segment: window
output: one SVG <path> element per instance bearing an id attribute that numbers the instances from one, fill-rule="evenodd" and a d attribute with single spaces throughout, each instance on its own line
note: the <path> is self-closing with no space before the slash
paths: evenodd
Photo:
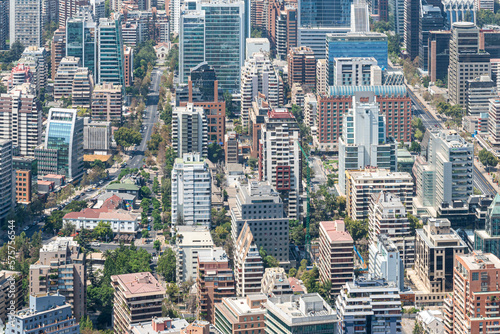
<path id="1" fill-rule="evenodd" d="M 477 272 L 473 272 L 472 275 L 472 280 L 475 281 L 479 280 L 479 273 Z"/>

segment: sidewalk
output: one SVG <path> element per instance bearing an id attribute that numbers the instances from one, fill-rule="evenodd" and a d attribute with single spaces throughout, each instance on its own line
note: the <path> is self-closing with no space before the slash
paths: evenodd
<path id="1" fill-rule="evenodd" d="M 425 100 L 418 90 L 413 87 L 409 85 L 407 85 L 408 89 L 412 91 L 412 92 L 418 99 L 427 109 L 427 110 L 437 121 L 442 122 L 443 122 L 442 116 L 438 115 L 438 114 L 436 109 L 430 104 L 426 101 Z M 441 123 L 441 125 L 444 129 L 444 124 Z"/>
<path id="2" fill-rule="evenodd" d="M 500 193 L 500 186 L 495 182 L 494 182 L 492 177 L 484 167 L 482 164 L 475 160 L 474 159 L 474 164 L 476 168 L 480 171 L 483 176 L 497 193 Z M 499 171 L 495 170 L 496 171 L 492 171 L 492 174 L 494 174 Z"/>

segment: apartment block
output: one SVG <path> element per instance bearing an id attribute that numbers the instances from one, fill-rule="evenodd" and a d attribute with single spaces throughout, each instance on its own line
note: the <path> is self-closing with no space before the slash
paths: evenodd
<path id="1" fill-rule="evenodd" d="M 500 121 L 500 97 L 489 99 L 488 127 L 488 138 L 492 144 L 496 147 L 500 146 L 500 125 L 499 127 Z"/>
<path id="2" fill-rule="evenodd" d="M 290 284 L 290 281 L 284 269 L 280 267 L 275 267 L 271 268 L 266 268 L 261 282 L 261 292 L 265 295 L 269 297 L 273 297 L 283 295 L 291 294 L 295 293 Z"/>
<path id="3" fill-rule="evenodd" d="M 208 126 L 206 117 L 202 107 L 195 107 L 194 104 L 189 103 L 184 107 L 175 107 L 173 111 L 172 120 L 172 138 L 173 146 L 179 158 L 188 153 L 198 152 L 204 157 L 206 157 L 208 153 Z"/>
<path id="4" fill-rule="evenodd" d="M 489 101 L 494 98 L 498 96 L 496 84 L 488 75 L 482 75 L 472 80 L 467 80 L 467 98 L 466 105 L 467 115 L 472 116 L 480 117 L 482 113 L 489 113 Z"/>
<path id="5" fill-rule="evenodd" d="M 14 271 L 2 270 L 0 273 L 0 319 L 4 324 L 7 319 L 11 309 L 15 311 L 21 310 L 24 301 L 24 297 L 22 291 L 22 273 Z M 9 298 L 9 292 L 11 295 Z"/>
<path id="6" fill-rule="evenodd" d="M 80 58 L 69 56 L 62 58 L 60 63 L 55 77 L 54 84 L 54 99 L 60 99 L 63 97 L 67 98 L 71 96 L 73 87 L 73 83 L 74 77 L 81 63 Z"/>
<path id="7" fill-rule="evenodd" d="M 275 20 L 276 24 L 275 30 L 276 42 L 276 55 L 278 59 L 286 61 L 289 50 L 298 46 L 298 38 L 297 34 L 298 16 L 297 7 L 295 3 L 283 2 L 280 5 L 281 9 L 277 13 Z"/>
<path id="8" fill-rule="evenodd" d="M 27 205 L 31 203 L 32 197 L 32 180 L 31 171 L 27 170 L 15 170 L 16 177 L 16 182 L 15 186 L 16 194 L 16 202 Z"/>
<path id="9" fill-rule="evenodd" d="M 27 46 L 23 52 L 21 59 L 25 57 L 33 57 L 37 59 L 38 70 L 37 71 L 37 80 L 40 91 L 42 89 L 46 89 L 48 76 L 48 65 L 46 60 L 49 55 L 45 47 Z"/>
<path id="10" fill-rule="evenodd" d="M 66 34 L 64 28 L 60 28 L 55 31 L 52 39 L 51 48 L 51 76 L 52 80 L 55 80 L 58 68 L 61 61 L 66 55 Z"/>
<path id="11" fill-rule="evenodd" d="M 223 334 L 244 334 L 251 329 L 256 334 L 265 334 L 265 315 L 266 311 L 264 305 L 267 300 L 267 296 L 260 294 L 253 294 L 242 298 L 223 298 L 221 303 L 215 305 L 215 326 L 218 331 Z"/>
<path id="12" fill-rule="evenodd" d="M 326 94 L 328 89 L 328 63 L 326 59 L 319 59 L 317 60 L 316 71 L 316 92 L 319 94 Z"/>
<path id="13" fill-rule="evenodd" d="M 92 92 L 91 105 L 91 119 L 94 121 L 121 122 L 122 116 L 122 87 L 119 85 L 111 83 L 103 83 L 95 86 Z"/>
<path id="14" fill-rule="evenodd" d="M 15 0 L 10 1 L 9 16 L 9 30 L 10 36 L 9 40 L 11 44 L 18 40 L 23 46 L 31 46 L 42 47 L 43 16 L 42 18 L 42 2 L 37 0 L 30 0 L 26 1 L 22 0 Z"/>
<path id="15" fill-rule="evenodd" d="M 82 251 L 78 243 L 71 237 L 58 237 L 54 240 L 40 248 L 40 258 L 36 263 L 30 266 L 29 283 L 29 294 L 33 296 L 46 293 L 51 294 L 57 292 L 66 297 L 67 304 L 70 304 L 75 318 L 80 319 L 86 314 L 87 296 L 86 286 L 87 288 L 86 274 L 85 255 Z"/>
<path id="16" fill-rule="evenodd" d="M 91 104 L 91 100 L 92 92 L 94 84 L 92 75 L 89 72 L 89 68 L 84 67 L 77 68 L 73 78 L 72 91 L 71 95 L 72 99 L 72 106 L 75 107 L 90 108 Z"/>
<path id="17" fill-rule="evenodd" d="M 312 49 L 304 46 L 299 47 L 290 48 L 287 58 L 289 75 L 288 79 L 288 83 L 290 87 L 295 83 L 299 83 L 305 88 L 314 89 L 316 82 L 316 61 L 314 53 Z"/>
<path id="18" fill-rule="evenodd" d="M 134 67 L 133 66 L 133 49 L 130 47 L 125 45 L 123 46 L 124 52 L 123 50 L 124 60 L 124 77 L 125 87 L 129 87 L 133 85 L 133 78 L 132 76 Z"/>
<path id="19" fill-rule="evenodd" d="M 229 265 L 229 258 L 222 248 L 217 247 L 205 250 L 198 251 L 198 273 L 196 282 L 197 284 L 197 299 L 198 307 L 197 316 L 215 324 L 216 304 L 221 303 L 224 298 L 235 296 L 235 280 L 233 271 Z"/>
<path id="20" fill-rule="evenodd" d="M 239 163 L 239 152 L 238 135 L 234 132 L 229 132 L 229 133 L 225 135 L 224 146 L 225 156 L 225 160 L 226 164 L 233 163 Z"/>
<path id="21" fill-rule="evenodd" d="M 245 223 L 240 233 L 235 245 L 234 267 L 235 271 L 236 290 L 238 297 L 244 297 L 251 294 L 261 293 L 261 279 L 264 272 L 263 262 L 258 249 L 254 241 L 253 235 L 249 226 Z"/>
<path id="22" fill-rule="evenodd" d="M 324 282 L 331 281 L 331 295 L 334 299 L 339 293 L 345 283 L 352 280 L 354 272 L 354 256 L 353 250 L 354 243 L 352 237 L 345 229 L 345 224 L 341 219 L 334 221 L 326 221 L 320 222 L 319 231 L 319 266 L 320 280 Z"/>
<path id="23" fill-rule="evenodd" d="M 404 258 L 392 240 L 386 234 L 378 234 L 373 242 L 370 243 L 369 248 L 369 266 L 368 270 L 370 278 L 375 280 L 382 279 L 389 283 L 393 283 L 398 288 L 398 292 L 404 290 L 405 266 L 403 262 Z"/>
<path id="24" fill-rule="evenodd" d="M 10 3 L 7 1 L 0 1 L 0 50 L 6 50 L 8 47 L 7 42 L 9 39 L 9 15 L 8 15 Z"/>
<path id="25" fill-rule="evenodd" d="M 148 321 L 156 317 L 161 317 L 162 313 L 162 303 L 166 293 L 164 288 L 150 272 L 142 272 L 140 273 L 135 273 L 111 276 L 111 284 L 114 290 L 113 309 L 113 327 L 115 332 L 121 334 L 129 333 L 132 324 Z"/>
<path id="26" fill-rule="evenodd" d="M 411 174 L 404 172 L 394 172 L 384 169 L 366 169 L 362 170 L 346 171 L 346 207 L 347 213 L 352 219 L 361 220 L 369 218 L 371 198 L 373 194 L 383 191 L 387 193 L 391 193 L 399 197 L 407 210 L 412 207 L 413 193 L 413 180 Z"/>
<path id="27" fill-rule="evenodd" d="M 15 200 L 14 185 L 14 174 L 12 160 L 13 153 L 12 141 L 4 139 L 0 139 L 0 188 L 2 191 L 0 194 L 0 220 L 4 220 L 14 207 Z"/>

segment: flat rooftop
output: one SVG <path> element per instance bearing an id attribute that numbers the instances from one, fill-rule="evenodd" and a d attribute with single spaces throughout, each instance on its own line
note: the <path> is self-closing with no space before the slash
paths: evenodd
<path id="1" fill-rule="evenodd" d="M 137 295 L 141 295 L 146 294 L 150 295 L 159 294 L 165 294 L 165 290 L 159 283 L 153 275 L 149 272 L 144 272 L 140 273 L 136 273 L 111 276 L 111 280 L 118 283 L 122 288 L 126 297 L 128 298 Z"/>
<path id="2" fill-rule="evenodd" d="M 229 259 L 226 253 L 222 247 L 215 247 L 217 248 L 205 249 L 198 251 L 198 254 L 199 262 L 225 262 L 229 261 Z"/>
<path id="3" fill-rule="evenodd" d="M 470 254 L 464 255 L 458 255 L 463 262 L 467 265 L 470 270 L 493 269 L 500 269 L 500 259 L 493 254 L 489 253 L 484 253 L 481 251 L 476 251 Z"/>
<path id="4" fill-rule="evenodd" d="M 178 238 L 177 239 L 177 246 L 181 247 L 198 246 L 207 246 L 214 245 L 210 232 L 207 227 L 197 226 L 179 226 L 177 234 Z M 178 237 L 182 234 L 182 238 Z"/>

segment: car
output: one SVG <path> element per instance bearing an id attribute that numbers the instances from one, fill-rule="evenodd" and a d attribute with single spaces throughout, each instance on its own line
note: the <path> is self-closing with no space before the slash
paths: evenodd
<path id="1" fill-rule="evenodd" d="M 91 188 L 90 188 L 85 191 L 89 193 L 93 191 L 93 189 Z"/>
<path id="2" fill-rule="evenodd" d="M 29 228 L 29 226 L 27 226 L 23 228 L 23 231 L 27 231 Z"/>
<path id="3" fill-rule="evenodd" d="M 77 197 L 76 195 L 74 199 L 77 200 L 81 198 L 81 195 L 77 195 Z"/>
<path id="4" fill-rule="evenodd" d="M 94 247 L 99 247 L 100 245 L 100 243 L 96 242 L 91 242 L 90 245 Z"/>

